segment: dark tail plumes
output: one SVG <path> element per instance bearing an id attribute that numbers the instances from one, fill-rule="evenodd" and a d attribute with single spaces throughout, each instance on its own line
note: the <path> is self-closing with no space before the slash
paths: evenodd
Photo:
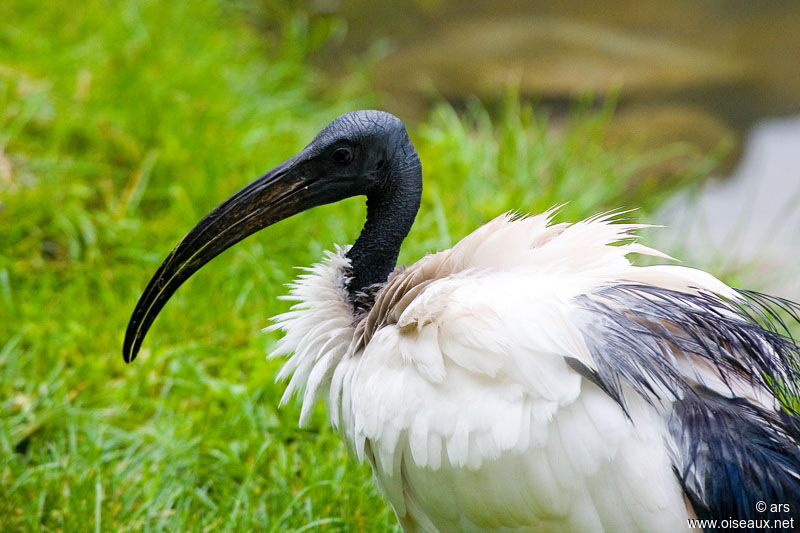
<path id="1" fill-rule="evenodd" d="M 611 286 L 580 299 L 579 317 L 586 325 L 584 337 L 596 368 L 592 379 L 625 408 L 625 389 L 632 390 L 663 410 L 667 418 L 675 472 L 699 519 L 771 520 L 757 523 L 759 531 L 776 524 L 772 520 L 800 519 L 797 515 L 800 503 L 800 348 L 791 335 L 791 327 L 800 325 L 800 306 L 790 301 L 741 290 L 742 299 L 728 300 L 709 293 L 687 293 L 648 286 L 630 284 Z"/>
<path id="2" fill-rule="evenodd" d="M 669 426 L 676 447 L 675 472 L 698 518 L 720 521 L 731 517 L 741 520 L 770 520 L 759 524 L 773 524 L 775 520 L 791 519 L 797 510 L 796 506 L 800 503 L 800 448 L 797 443 L 800 432 L 800 417 L 791 412 L 767 410 L 740 398 L 727 398 L 707 389 L 700 389 L 675 403 Z M 774 504 L 791 504 L 790 508 L 780 506 L 771 508 Z M 758 530 L 772 530 L 761 526 Z"/>

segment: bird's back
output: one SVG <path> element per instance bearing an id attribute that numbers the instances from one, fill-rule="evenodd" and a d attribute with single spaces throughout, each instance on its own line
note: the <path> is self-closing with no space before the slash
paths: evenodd
<path id="1" fill-rule="evenodd" d="M 742 296 L 704 272 L 677 266 L 632 267 L 627 253 L 661 254 L 631 241 L 631 232 L 641 226 L 613 222 L 608 215 L 569 225 L 550 225 L 549 213 L 525 219 L 504 215 L 478 229 L 451 249 L 427 256 L 408 268 L 397 269 L 377 294 L 370 312 L 355 321 L 343 290 L 344 251 L 335 254 L 292 288 L 299 307 L 277 320 L 286 333 L 277 353 L 293 353 L 281 375 L 293 375 L 286 395 L 305 387 L 304 416 L 320 393 L 327 393 L 332 421 L 355 456 L 372 464 L 375 478 L 407 530 L 673 531 L 687 529 L 692 512 L 683 495 L 706 515 L 719 507 L 718 485 L 707 474 L 721 475 L 706 447 L 723 442 L 734 455 L 743 450 L 734 442 L 724 442 L 731 424 L 712 424 L 714 412 L 731 413 L 731 423 L 743 410 L 732 407 L 742 402 L 753 409 L 752 421 L 769 423 L 774 416 L 786 435 L 770 449 L 788 461 L 798 455 L 797 435 L 772 392 L 759 372 L 769 369 L 786 378 L 796 377 L 790 366 L 793 342 L 784 344 L 741 314 Z M 747 472 L 749 476 L 779 477 L 788 492 L 799 490 L 798 471 Z M 751 346 L 720 337 L 749 330 Z M 703 316 L 731 326 L 724 331 L 702 322 Z M 712 420 L 703 422 L 706 410 L 711 408 Z M 709 351 L 704 342 L 720 346 Z"/>

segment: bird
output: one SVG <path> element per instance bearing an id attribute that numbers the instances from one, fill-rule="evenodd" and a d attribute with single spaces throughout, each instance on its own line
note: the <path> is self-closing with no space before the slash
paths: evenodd
<path id="1" fill-rule="evenodd" d="M 353 245 L 336 247 L 290 285 L 288 298 L 296 302 L 269 327 L 284 332 L 271 356 L 286 359 L 277 379 L 288 380 L 282 404 L 297 395 L 302 403 L 299 424 L 306 424 L 315 402 L 325 400 L 329 419 L 353 459 L 370 464 L 376 485 L 391 505 L 403 531 L 676 531 L 738 527 L 781 528 L 768 520 L 800 520 L 800 348 L 789 332 L 800 319 L 800 305 L 788 300 L 728 286 L 709 273 L 670 262 L 668 256 L 637 241 L 640 225 L 613 211 L 572 223 L 554 223 L 557 207 L 536 215 L 500 214 L 446 250 L 428 254 L 410 266 L 396 266 L 399 251 L 418 213 L 422 191 L 422 165 L 402 120 L 384 111 L 362 109 L 335 118 L 299 153 L 256 179 L 212 210 L 175 247 L 154 274 L 133 310 L 122 348 L 125 362 L 134 360 L 154 319 L 177 288 L 211 259 L 253 233 L 303 211 L 354 196 L 366 196 L 366 221 Z M 652 255 L 665 263 L 637 267 L 629 254 Z"/>

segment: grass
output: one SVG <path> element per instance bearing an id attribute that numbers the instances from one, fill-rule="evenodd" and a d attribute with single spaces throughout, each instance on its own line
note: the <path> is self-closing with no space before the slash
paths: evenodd
<path id="1" fill-rule="evenodd" d="M 204 0 L 181 2 L 87 0 L 78 8 L 68 3 L 6 0 L 0 4 L 0 330 L 0 529 L 37 531 L 384 530 L 396 529 L 394 517 L 373 486 L 368 468 L 349 461 L 319 405 L 308 429 L 297 429 L 298 405 L 277 409 L 283 386 L 272 384 L 279 363 L 263 359 L 276 338 L 258 333 L 286 304 L 277 300 L 298 266 L 315 261 L 334 244 L 354 240 L 365 212 L 359 199 L 301 214 L 251 239 L 215 260 L 177 293 L 154 326 L 137 363 L 125 366 L 121 357 L 122 334 L 138 296 L 164 255 L 204 213 L 257 175 L 294 153 L 321 127 L 342 111 L 376 104 L 362 71 L 335 84 L 308 65 L 307 56 L 337 28 L 331 21 L 315 21 L 293 9 L 255 10 L 246 4 Z M 572 219 L 621 205 L 653 207 L 665 193 L 643 195 L 629 185 L 655 155 L 603 148 L 603 133 L 612 111 L 576 106 L 575 119 L 557 135 L 547 118 L 511 97 L 496 120 L 475 103 L 462 115 L 441 104 L 411 133 L 421 152 L 427 178 L 421 214 L 400 259 L 411 262 L 428 251 L 448 246 L 482 222 L 507 209 L 539 210 L 570 200 L 562 216 Z M 255 30 L 252 20 L 268 19 L 267 34 Z M 700 158 L 694 171 L 702 172 L 706 161 Z"/>

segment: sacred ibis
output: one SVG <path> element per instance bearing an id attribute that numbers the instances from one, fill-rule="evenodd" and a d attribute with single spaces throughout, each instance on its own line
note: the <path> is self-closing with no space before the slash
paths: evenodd
<path id="1" fill-rule="evenodd" d="M 156 272 L 135 308 L 124 340 L 124 361 L 133 361 L 153 320 L 178 287 L 213 257 L 253 233 L 307 209 L 357 195 L 366 195 L 367 220 L 355 244 L 334 250 L 291 285 L 292 309 L 274 320 L 284 334 L 274 355 L 289 356 L 278 378 L 290 378 L 283 400 L 302 393 L 302 424 L 319 398 L 326 397 L 330 420 L 355 458 L 370 462 L 376 482 L 406 531 L 682 531 L 695 526 L 689 519 L 731 520 L 790 519 L 800 528 L 800 348 L 789 335 L 784 320 L 798 320 L 798 305 L 785 300 L 731 288 L 705 272 L 677 265 L 633 266 L 626 257 L 632 253 L 666 256 L 633 240 L 638 226 L 604 214 L 572 224 L 551 222 L 553 211 L 530 217 L 503 214 L 474 231 L 451 249 L 428 255 L 407 268 L 395 266 L 399 249 L 418 212 L 422 188 L 421 163 L 400 119 L 381 111 L 355 111 L 336 118 L 298 154 L 264 174 L 210 212 L 178 244 Z"/>

